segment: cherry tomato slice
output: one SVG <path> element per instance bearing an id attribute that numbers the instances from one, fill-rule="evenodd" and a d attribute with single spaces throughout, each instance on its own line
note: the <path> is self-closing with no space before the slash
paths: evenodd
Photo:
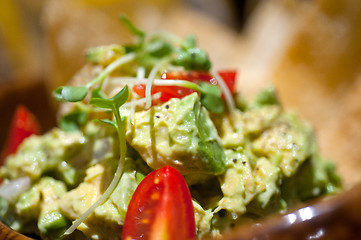
<path id="1" fill-rule="evenodd" d="M 34 115 L 23 105 L 19 105 L 16 109 L 13 117 L 5 147 L 3 150 L 0 161 L 0 166 L 4 164 L 5 158 L 9 155 L 15 153 L 18 147 L 24 139 L 28 137 L 33 134 L 40 134 L 40 126 L 38 121 Z"/>
<path id="2" fill-rule="evenodd" d="M 152 89 L 151 94 L 159 93 L 160 91 L 161 95 L 159 101 L 153 101 L 153 104 L 162 103 L 167 101 L 171 99 L 172 98 L 181 98 L 186 96 L 194 92 L 193 90 L 188 88 L 175 86 L 170 87 L 168 86 L 153 86 Z M 142 84 L 138 84 L 140 85 L 134 85 L 133 90 L 138 96 L 145 97 L 145 93 L 146 85 Z"/>
<path id="3" fill-rule="evenodd" d="M 235 71 L 219 71 L 218 73 L 222 78 L 226 84 L 231 93 L 234 93 L 235 89 L 235 87 L 237 72 Z"/>
<path id="4" fill-rule="evenodd" d="M 122 240 L 136 239 L 149 240 L 183 240 L 196 239 L 194 211 L 190 193 L 186 183 L 182 175 L 175 169 L 169 166 L 165 166 L 148 174 L 139 185 L 133 195 L 128 208 L 123 229 Z"/>
<path id="5" fill-rule="evenodd" d="M 211 74 L 207 72 L 187 71 L 189 72 L 167 72 L 162 74 L 161 79 L 175 79 L 186 80 L 197 83 L 201 81 L 205 82 L 209 82 L 216 85 L 216 82 Z M 161 92 L 160 102 L 165 102 L 172 98 L 181 98 L 190 94 L 194 92 L 193 90 L 187 88 L 175 86 L 152 86 L 152 94 Z M 228 87 L 231 93 L 233 93 L 235 88 L 236 71 L 220 71 L 219 74 L 223 79 Z M 133 90 L 138 96 L 145 97 L 145 90 L 146 86 L 144 84 L 134 85 Z M 154 101 L 153 104 L 157 104 Z"/>

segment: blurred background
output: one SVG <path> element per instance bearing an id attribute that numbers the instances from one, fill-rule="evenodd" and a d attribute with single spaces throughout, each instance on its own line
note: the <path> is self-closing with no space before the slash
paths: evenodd
<path id="1" fill-rule="evenodd" d="M 0 126 L 0 147 L 4 144 L 9 123 L 16 105 L 20 103 L 26 105 L 33 113 L 39 117 L 44 131 L 51 129 L 56 123 L 56 104 L 51 97 L 51 92 L 54 88 L 67 82 L 85 64 L 84 51 L 89 47 L 97 45 L 128 42 L 132 40 L 127 30 L 123 28 L 117 18 L 120 13 L 124 13 L 138 26 L 146 31 L 167 30 L 183 37 L 189 33 L 195 34 L 201 47 L 207 50 L 216 69 L 238 69 L 238 88 L 247 98 L 251 98 L 259 90 L 267 84 L 275 84 L 281 101 L 287 109 L 296 111 L 315 128 L 322 153 L 336 163 L 347 187 L 361 181 L 361 30 L 361 0 L 277 0 L 271 1 L 263 0 L 140 0 L 136 1 L 128 0 L 1 0 L 0 7 L 0 107 L 1 111 Z"/>

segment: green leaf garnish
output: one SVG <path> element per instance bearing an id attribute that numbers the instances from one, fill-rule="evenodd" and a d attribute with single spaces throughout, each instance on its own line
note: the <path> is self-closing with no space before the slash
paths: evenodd
<path id="1" fill-rule="evenodd" d="M 218 113 L 222 113 L 224 110 L 224 106 L 223 102 L 221 98 L 221 93 L 220 89 L 216 86 L 208 83 L 200 83 L 201 91 L 202 89 L 200 96 L 202 105 L 207 108 L 210 112 Z"/>
<path id="2" fill-rule="evenodd" d="M 64 99 L 62 95 L 62 91 L 63 87 L 60 87 L 56 88 L 53 92 L 53 97 L 58 101 L 64 101 Z"/>
<path id="3" fill-rule="evenodd" d="M 180 50 L 178 51 L 176 56 L 173 60 L 173 64 L 180 66 L 183 66 L 185 69 L 190 70 L 203 70 L 208 71 L 211 67 L 211 63 L 206 52 L 205 51 L 201 49 L 196 47 L 194 47 L 184 50 Z"/>
<path id="4" fill-rule="evenodd" d="M 112 109 L 113 107 L 113 103 L 110 99 L 98 97 L 95 97 L 90 99 L 89 103 L 99 108 L 108 109 Z"/>
<path id="5" fill-rule="evenodd" d="M 63 86 L 58 88 L 54 91 L 54 95 L 56 99 L 61 101 L 76 102 L 83 100 L 87 95 L 88 93 L 88 88 L 85 86 Z"/>
<path id="6" fill-rule="evenodd" d="M 182 44 L 182 48 L 185 50 L 192 48 L 195 48 L 196 46 L 197 45 L 195 36 L 193 34 L 189 34 L 191 35 L 188 35 Z"/>
<path id="7" fill-rule="evenodd" d="M 135 35 L 143 39 L 145 36 L 146 35 L 144 31 L 141 30 L 134 26 L 134 24 L 124 15 L 120 15 L 119 18 L 121 20 L 125 27 Z"/>
<path id="8" fill-rule="evenodd" d="M 113 97 L 111 99 L 115 104 L 115 105 L 119 110 L 119 107 L 123 105 L 127 100 L 129 95 L 128 87 L 127 84 L 124 88 Z"/>
<path id="9" fill-rule="evenodd" d="M 97 98 L 101 98 L 105 99 L 106 97 L 106 96 L 102 91 L 100 88 L 95 88 L 94 90 L 93 88 L 91 95 L 91 99 Z"/>
<path id="10" fill-rule="evenodd" d="M 72 112 L 62 117 L 59 122 L 59 127 L 64 131 L 70 132 L 79 130 L 81 126 L 85 124 L 88 118 L 88 113 L 87 111 L 83 111 L 79 109 L 77 109 Z"/>
<path id="11" fill-rule="evenodd" d="M 105 109 L 112 109 L 113 105 L 113 103 L 110 99 L 96 98 L 92 98 L 89 103 L 97 107 Z"/>
<path id="12" fill-rule="evenodd" d="M 215 85 L 205 82 L 199 82 L 199 85 L 201 89 L 203 94 L 208 95 L 212 95 L 212 96 L 220 98 L 221 96 L 221 90 Z"/>
<path id="13" fill-rule="evenodd" d="M 88 93 L 88 88 L 84 86 L 64 86 L 62 90 L 62 95 L 64 99 L 70 102 L 75 102 L 83 100 L 87 95 Z"/>
<path id="14" fill-rule="evenodd" d="M 117 93 L 114 97 L 110 98 L 106 98 L 104 94 L 98 89 L 93 90 L 92 95 L 92 96 L 89 103 L 95 106 L 100 108 L 113 110 L 113 108 L 118 108 L 126 102 L 128 98 L 128 86 L 125 86 L 121 91 Z"/>
<path id="15" fill-rule="evenodd" d="M 96 119 L 93 121 L 103 123 L 109 125 L 110 125 L 116 128 L 117 130 L 118 126 L 117 123 L 114 121 L 107 119 Z"/>
<path id="16" fill-rule="evenodd" d="M 157 58 L 161 58 L 171 54 L 169 53 L 171 53 L 173 49 L 171 45 L 171 44 L 161 41 L 154 41 L 150 43 L 149 43 L 146 50 L 148 51 L 150 55 Z"/>

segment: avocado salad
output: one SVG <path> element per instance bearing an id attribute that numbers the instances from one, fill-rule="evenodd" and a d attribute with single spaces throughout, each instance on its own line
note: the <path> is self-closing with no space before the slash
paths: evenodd
<path id="1" fill-rule="evenodd" d="M 194 36 L 190 35 L 183 39 L 166 32 L 147 34 L 133 25 L 124 15 L 121 20 L 134 35 L 134 42 L 130 44 L 100 46 L 89 49 L 86 53 L 87 65 L 70 81 L 70 85 L 57 88 L 52 95 L 60 102 L 58 126 L 43 135 L 32 135 L 23 141 L 15 153 L 8 156 L 0 170 L 0 176 L 3 180 L 0 186 L 0 220 L 17 231 L 39 239 L 121 239 L 128 206 L 136 189 L 148 174 L 167 165 L 174 168 L 182 175 L 189 189 L 194 216 L 196 238 L 209 237 L 221 238 L 223 232 L 245 222 L 257 222 L 261 218 L 275 212 L 283 212 L 296 204 L 324 195 L 337 193 L 341 188 L 341 182 L 335 171 L 335 166 L 320 155 L 313 129 L 294 114 L 284 111 L 272 86 L 265 87 L 253 100 L 247 100 L 235 88 L 236 71 L 215 71 L 206 52 L 197 47 Z"/>

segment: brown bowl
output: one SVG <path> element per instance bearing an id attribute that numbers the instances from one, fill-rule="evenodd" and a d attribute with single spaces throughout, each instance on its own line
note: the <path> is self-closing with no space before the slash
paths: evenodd
<path id="1" fill-rule="evenodd" d="M 31 240 L 31 238 L 29 238 L 13 230 L 4 224 L 5 223 L 0 222 L 0 239 L 7 240 Z"/>
<path id="2" fill-rule="evenodd" d="M 361 209 L 360 205 L 361 199 L 361 184 L 357 184 L 351 189 L 337 195 L 319 199 L 301 207 L 284 215 L 278 216 L 272 216 L 262 221 L 258 224 L 241 226 L 225 237 L 224 240 L 239 240 L 243 239 L 262 240 L 276 240 L 291 239 L 295 240 L 300 239 L 325 239 L 329 240 L 338 239 L 352 240 L 357 239 L 361 239 Z"/>

